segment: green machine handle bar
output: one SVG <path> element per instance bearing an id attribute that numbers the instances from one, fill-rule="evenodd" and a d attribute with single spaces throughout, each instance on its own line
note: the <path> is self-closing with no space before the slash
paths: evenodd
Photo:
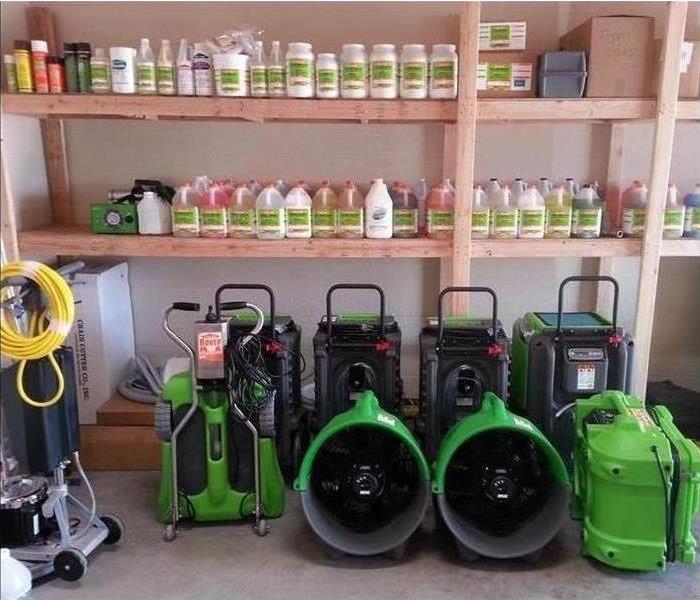
<path id="1" fill-rule="evenodd" d="M 380 315 L 379 319 L 380 327 L 380 340 L 385 340 L 385 297 L 383 289 L 379 286 L 375 284 L 345 283 L 340 283 L 330 287 L 326 296 L 326 309 L 327 323 L 328 343 L 330 344 L 332 340 L 332 295 L 337 290 L 343 289 L 366 290 L 374 290 L 379 294 L 380 306 Z"/>
<path id="2" fill-rule="evenodd" d="M 440 292 L 438 300 L 438 324 L 437 347 L 441 345 L 444 331 L 443 312 L 443 300 L 446 295 L 450 293 L 484 293 L 490 295 L 492 299 L 492 331 L 491 336 L 494 343 L 497 336 L 497 297 L 494 290 L 488 287 L 468 286 L 456 286 L 454 287 L 447 287 Z"/>
<path id="3" fill-rule="evenodd" d="M 261 290 L 266 292 L 269 297 L 269 306 L 270 320 L 273 340 L 276 340 L 275 319 L 275 298 L 273 290 L 268 286 L 264 284 L 224 284 L 217 289 L 215 293 L 215 307 L 217 319 L 220 319 L 222 310 L 236 310 L 244 307 L 233 308 L 228 308 L 221 303 L 221 295 L 226 290 Z"/>
<path id="4" fill-rule="evenodd" d="M 608 282 L 612 284 L 614 288 L 612 324 L 612 330 L 616 331 L 619 294 L 619 284 L 615 278 L 608 276 L 570 276 L 563 280 L 560 285 L 558 295 L 557 324 L 557 328 L 556 332 L 557 336 L 561 335 L 562 324 L 563 302 L 564 289 L 566 285 L 572 282 Z"/>

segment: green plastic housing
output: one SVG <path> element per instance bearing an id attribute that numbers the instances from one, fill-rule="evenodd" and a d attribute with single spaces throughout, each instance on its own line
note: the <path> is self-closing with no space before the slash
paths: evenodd
<path id="1" fill-rule="evenodd" d="M 179 498 L 179 510 L 183 517 L 192 516 L 195 521 L 228 521 L 245 519 L 253 516 L 255 503 L 253 490 L 232 488 L 229 478 L 229 424 L 231 419 L 228 396 L 223 390 L 211 390 L 199 393 L 198 406 L 204 417 L 204 425 L 202 433 L 205 437 L 204 448 L 210 448 L 209 425 L 220 425 L 222 456 L 214 461 L 207 452 L 206 465 L 206 486 L 200 493 Z M 274 440 L 269 438 L 259 438 L 261 485 L 261 498 L 264 516 L 271 518 L 279 517 L 284 513 L 285 499 L 285 485 L 278 462 Z M 171 492 L 172 484 L 171 443 L 161 443 L 161 480 L 157 503 L 157 516 L 160 521 L 166 523 L 171 521 Z M 171 405 L 173 414 L 181 407 L 189 405 L 191 397 L 191 379 L 188 373 L 179 373 L 167 381 L 163 393 L 163 400 Z M 240 459 L 253 461 L 252 455 Z"/>
<path id="2" fill-rule="evenodd" d="M 573 517 L 582 521 L 582 553 L 618 569 L 661 571 L 672 558 L 683 563 L 694 563 L 697 543 L 692 534 L 692 521 L 700 506 L 700 450 L 677 429 L 668 410 L 661 406 L 646 408 L 638 398 L 615 391 L 608 391 L 577 402 L 575 413 L 576 435 Z M 586 422 L 588 416 L 599 410 L 616 412 L 612 421 L 606 423 Z M 671 548 L 667 543 L 667 525 L 672 531 L 675 542 Z M 673 496 L 677 498 L 673 509 Z"/>

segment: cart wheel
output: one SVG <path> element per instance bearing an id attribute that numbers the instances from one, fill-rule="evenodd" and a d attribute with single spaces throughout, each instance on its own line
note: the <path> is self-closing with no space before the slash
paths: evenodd
<path id="1" fill-rule="evenodd" d="M 261 519 L 255 524 L 254 528 L 258 536 L 262 537 L 266 536 L 269 530 L 267 524 L 266 519 Z"/>
<path id="2" fill-rule="evenodd" d="M 53 561 L 54 572 L 62 579 L 66 581 L 77 581 L 84 575 L 87 569 L 87 558 L 81 551 L 75 548 L 69 548 L 59 552 L 55 557 Z"/>
<path id="3" fill-rule="evenodd" d="M 173 524 L 167 524 L 164 531 L 163 537 L 166 542 L 170 542 L 174 540 L 176 536 L 176 533 L 175 528 Z"/>
<path id="4" fill-rule="evenodd" d="M 115 515 L 104 515 L 99 518 L 108 530 L 108 534 L 104 541 L 105 545 L 110 545 L 115 544 L 120 541 L 126 528 L 120 518 Z"/>

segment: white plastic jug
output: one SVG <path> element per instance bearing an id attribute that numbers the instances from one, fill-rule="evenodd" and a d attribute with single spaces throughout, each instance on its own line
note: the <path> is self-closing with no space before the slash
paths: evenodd
<path id="1" fill-rule="evenodd" d="M 523 191 L 517 200 L 517 206 L 519 211 L 518 230 L 518 238 L 534 238 L 538 239 L 544 237 L 545 223 L 545 205 L 542 197 L 533 185 Z"/>
<path id="2" fill-rule="evenodd" d="M 138 204 L 137 209 L 139 224 L 139 234 L 147 235 L 172 234 L 172 222 L 171 209 L 169 205 L 152 191 L 145 191 L 141 200 Z"/>
<path id="3" fill-rule="evenodd" d="M 0 569 L 1 573 L 0 582 L 0 600 L 18 600 L 24 597 L 31 591 L 32 585 L 32 577 L 28 568 L 22 563 L 10 555 L 10 550 L 3 547 L 0 551 Z"/>
<path id="4" fill-rule="evenodd" d="M 386 185 L 382 179 L 378 177 L 373 183 L 365 199 L 365 212 L 366 216 L 365 233 L 367 238 L 382 239 L 387 239 L 392 237 L 393 231 L 393 204 Z"/>

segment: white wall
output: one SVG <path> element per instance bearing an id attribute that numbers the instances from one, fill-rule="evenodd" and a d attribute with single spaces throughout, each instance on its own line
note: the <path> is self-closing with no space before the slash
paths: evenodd
<path id="1" fill-rule="evenodd" d="M 441 177 L 443 130 L 438 126 L 384 126 L 200 123 L 157 123 L 96 121 L 67 121 L 67 142 L 76 221 L 87 222 L 87 204 L 102 199 L 107 189 L 127 186 L 134 177 L 157 177 L 174 184 L 204 171 L 216 177 L 272 177 L 343 180 L 349 176 L 363 181 L 378 176 L 410 180 Z M 265 28 L 264 40 L 312 40 L 316 51 L 337 51 L 343 41 L 404 43 L 419 41 L 427 44 L 457 39 L 456 2 L 419 3 L 128 3 L 79 3 L 53 2 L 59 40 L 86 40 L 98 45 L 137 44 L 139 36 L 198 39 L 245 22 Z M 137 260 L 130 261 L 137 349 L 161 358 L 172 351 L 159 330 L 161 307 L 175 299 L 211 302 L 212 291 L 224 281 L 266 282 L 278 291 L 280 309 L 292 313 L 303 325 L 307 352 L 316 323 L 322 312 L 325 290 L 331 283 L 345 280 L 377 282 L 385 287 L 389 309 L 397 316 L 404 332 L 404 373 L 409 394 L 417 393 L 417 335 L 426 315 L 433 313 L 440 278 L 437 260 L 197 260 Z M 478 129 L 476 179 L 550 176 L 604 180 L 607 161 L 607 128 L 602 125 L 481 125 Z M 473 262 L 473 284 L 494 286 L 499 295 L 502 318 L 508 328 L 525 310 L 554 308 L 558 283 L 567 275 L 594 271 L 593 260 L 483 260 Z M 484 3 L 483 20 L 527 19 L 530 49 L 555 49 L 558 35 L 594 14 L 639 13 L 662 17 L 663 3 Z M 652 376 L 679 378 L 700 388 L 700 375 L 677 359 L 682 350 L 672 348 L 679 326 L 688 325 L 697 332 L 688 357 L 700 362 L 700 322 L 675 319 L 656 330 Z M 683 190 L 700 177 L 696 156 L 700 155 L 700 125 L 682 124 L 677 137 L 672 177 Z M 698 295 L 697 263 L 663 261 L 659 314 L 667 315 L 677 289 L 688 298 Z M 625 155 L 625 178 L 648 178 L 653 126 L 645 124 L 630 125 L 630 151 Z M 620 322 L 631 326 L 634 314 L 638 260 L 628 258 L 617 262 L 623 290 Z M 23 5 L 2 3 L 2 49 L 8 51 L 14 38 L 24 35 Z M 591 308 L 592 292 L 571 290 L 569 306 Z M 688 31 L 700 37 L 700 5 L 692 6 Z M 353 296 L 344 306 L 355 309 L 363 305 Z M 657 36 L 663 33 L 663 21 L 657 18 Z M 657 349 L 663 349 L 666 361 L 657 361 Z M 483 303 L 475 302 L 477 312 L 487 309 Z"/>

